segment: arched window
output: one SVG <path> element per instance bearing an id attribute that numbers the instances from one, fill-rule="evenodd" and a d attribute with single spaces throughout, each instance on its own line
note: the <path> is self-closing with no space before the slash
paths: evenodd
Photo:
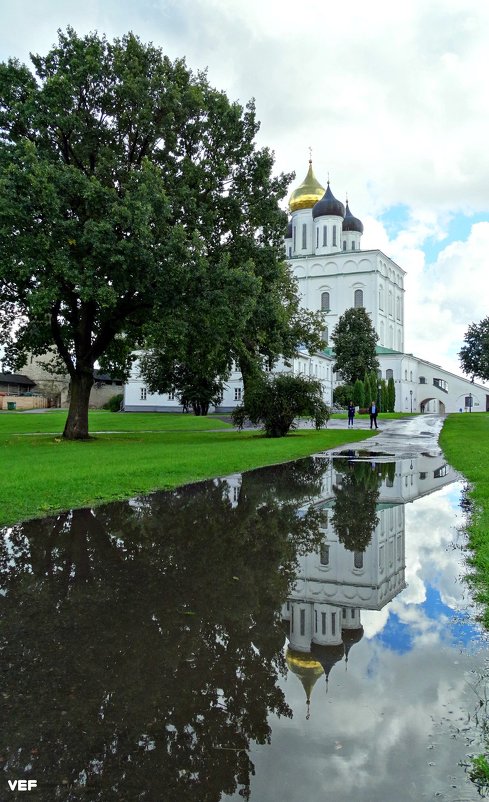
<path id="1" fill-rule="evenodd" d="M 303 222 L 302 229 L 302 249 L 305 250 L 307 249 L 307 224 Z"/>
<path id="2" fill-rule="evenodd" d="M 357 569 L 361 569 L 363 568 L 364 560 L 364 553 L 360 551 L 355 551 L 354 554 L 354 567 Z"/>
<path id="3" fill-rule="evenodd" d="M 354 306 L 355 308 L 359 308 L 364 306 L 363 299 L 363 291 L 359 289 L 356 289 L 354 293 Z"/>
<path id="4" fill-rule="evenodd" d="M 380 323 L 380 345 L 383 346 L 384 344 L 384 323 L 382 320 Z"/>
<path id="5" fill-rule="evenodd" d="M 325 327 L 323 331 L 322 330 L 321 338 L 323 342 L 324 342 L 326 346 L 328 343 L 329 336 L 328 327 Z"/>
<path id="6" fill-rule="evenodd" d="M 391 369 L 387 369 L 386 372 L 386 380 L 393 379 L 393 370 Z"/>
<path id="7" fill-rule="evenodd" d="M 388 311 L 389 315 L 393 316 L 393 296 L 391 291 L 389 291 L 389 300 Z"/>
<path id="8" fill-rule="evenodd" d="M 380 287 L 379 288 L 379 309 L 382 310 L 384 309 L 384 290 L 382 286 Z"/>
<path id="9" fill-rule="evenodd" d="M 335 225 L 333 225 L 333 230 L 332 245 L 335 246 L 337 245 L 337 226 Z"/>
<path id="10" fill-rule="evenodd" d="M 396 319 L 399 320 L 401 319 L 401 308 L 400 299 L 398 296 L 396 299 Z"/>
<path id="11" fill-rule="evenodd" d="M 323 239 L 322 243 L 323 247 L 326 247 L 327 245 L 327 227 L 325 224 L 323 227 Z"/>
<path id="12" fill-rule="evenodd" d="M 316 230 L 316 248 L 320 247 L 319 246 L 319 226 Z"/>
<path id="13" fill-rule="evenodd" d="M 330 293 L 325 291 L 321 295 L 321 311 L 329 312 L 330 310 Z"/>

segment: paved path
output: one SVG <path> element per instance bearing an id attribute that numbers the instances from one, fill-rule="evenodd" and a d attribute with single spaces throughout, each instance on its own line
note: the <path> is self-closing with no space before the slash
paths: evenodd
<path id="1" fill-rule="evenodd" d="M 425 414 L 417 416 L 383 421 L 379 418 L 379 429 L 375 436 L 367 440 L 344 445 L 331 450 L 332 453 L 338 453 L 347 449 L 380 452 L 391 455 L 397 458 L 413 458 L 422 453 L 437 457 L 441 452 L 438 442 L 438 437 L 442 427 L 445 415 Z M 347 420 L 329 420 L 327 429 L 347 429 Z M 354 429 L 369 429 L 369 421 L 361 421 L 354 425 Z"/>

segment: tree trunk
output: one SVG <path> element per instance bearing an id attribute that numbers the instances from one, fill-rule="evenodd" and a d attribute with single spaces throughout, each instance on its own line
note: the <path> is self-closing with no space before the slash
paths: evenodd
<path id="1" fill-rule="evenodd" d="M 84 440 L 89 438 L 88 421 L 88 412 L 90 392 L 94 382 L 93 370 L 78 373 L 71 378 L 70 387 L 70 404 L 66 423 L 63 434 L 63 438 L 69 440 Z"/>

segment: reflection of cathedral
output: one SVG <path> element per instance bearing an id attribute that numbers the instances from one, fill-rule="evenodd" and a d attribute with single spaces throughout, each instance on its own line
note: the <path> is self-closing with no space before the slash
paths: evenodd
<path id="1" fill-rule="evenodd" d="M 404 504 L 453 482 L 457 477 L 441 458 L 422 455 L 418 458 L 398 461 L 379 483 L 375 509 L 377 520 L 366 549 L 360 551 L 350 550 L 339 538 L 332 521 L 339 492 L 348 475 L 337 471 L 338 462 L 326 459 L 321 498 L 312 505 L 320 513 L 322 540 L 319 550 L 300 556 L 295 586 L 282 611 L 282 618 L 286 624 L 289 643 L 286 657 L 289 668 L 302 682 L 309 703 L 313 686 L 323 674 L 327 682 L 333 666 L 344 658 L 347 663 L 349 651 L 363 636 L 361 610 L 380 610 L 405 587 L 405 525 Z M 375 473 L 382 463 L 364 463 Z M 361 464 L 351 463 L 352 468 Z"/>

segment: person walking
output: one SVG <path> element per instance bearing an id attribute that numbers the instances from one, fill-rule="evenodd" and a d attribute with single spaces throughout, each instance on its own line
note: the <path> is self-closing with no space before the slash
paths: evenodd
<path id="1" fill-rule="evenodd" d="M 353 402 L 354 401 L 350 401 L 348 405 L 348 427 L 353 427 L 354 418 L 355 414 L 355 406 Z"/>
<path id="2" fill-rule="evenodd" d="M 376 429 L 378 428 L 377 423 L 377 414 L 378 416 L 377 406 L 375 401 L 372 401 L 369 407 L 370 423 L 370 429 L 372 429 L 374 424 Z"/>

